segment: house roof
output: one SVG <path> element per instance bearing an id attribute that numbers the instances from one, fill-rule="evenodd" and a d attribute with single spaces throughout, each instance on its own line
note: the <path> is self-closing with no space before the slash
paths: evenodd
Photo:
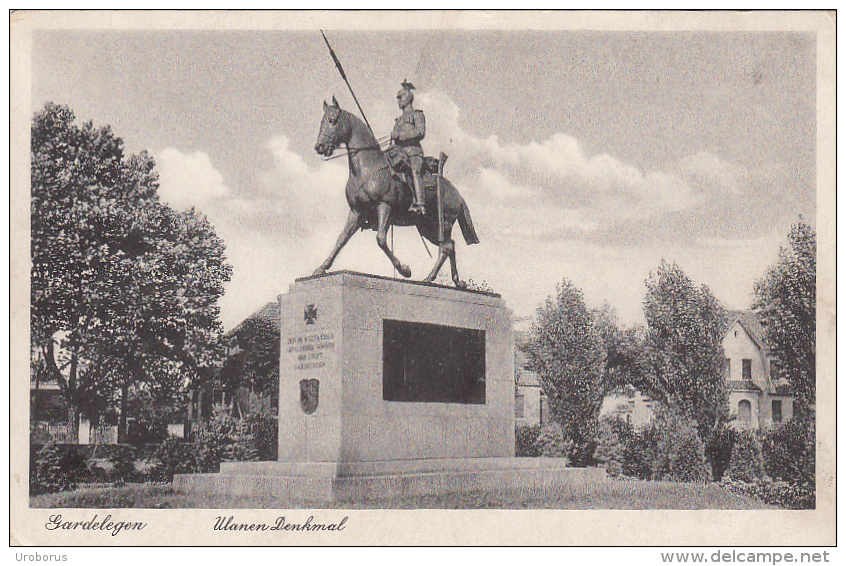
<path id="1" fill-rule="evenodd" d="M 764 340 L 765 332 L 756 314 L 753 311 L 727 310 L 728 322 L 725 332 L 727 334 L 735 323 L 739 324 L 753 340 L 766 356 L 769 351 Z"/>
<path id="2" fill-rule="evenodd" d="M 761 388 L 753 382 L 749 380 L 733 380 L 728 382 L 729 390 L 732 391 L 745 391 L 762 392 Z"/>
<path id="3" fill-rule="evenodd" d="M 235 332 L 243 326 L 246 321 L 257 318 L 262 318 L 271 322 L 276 330 L 281 331 L 281 323 L 279 311 L 280 307 L 281 295 L 276 300 L 268 303 L 260 309 L 250 315 L 226 333 L 229 336 L 234 335 Z"/>

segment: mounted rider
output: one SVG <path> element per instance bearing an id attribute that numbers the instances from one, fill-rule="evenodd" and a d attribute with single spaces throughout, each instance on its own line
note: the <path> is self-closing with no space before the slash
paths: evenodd
<path id="1" fill-rule="evenodd" d="M 401 148 L 408 157 L 412 174 L 414 193 L 414 201 L 408 211 L 425 216 L 425 204 L 422 181 L 422 173 L 424 153 L 420 143 L 425 136 L 425 119 L 423 111 L 413 109 L 413 91 L 415 87 L 405 79 L 401 84 L 402 88 L 397 94 L 397 105 L 403 112 L 396 120 L 391 136 L 391 145 Z"/>

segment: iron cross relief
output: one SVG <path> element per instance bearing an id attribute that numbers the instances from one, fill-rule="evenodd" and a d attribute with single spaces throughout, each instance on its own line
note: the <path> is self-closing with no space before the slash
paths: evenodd
<path id="1" fill-rule="evenodd" d="M 308 304 L 304 310 L 304 319 L 307 325 L 315 324 L 318 314 L 315 304 Z"/>

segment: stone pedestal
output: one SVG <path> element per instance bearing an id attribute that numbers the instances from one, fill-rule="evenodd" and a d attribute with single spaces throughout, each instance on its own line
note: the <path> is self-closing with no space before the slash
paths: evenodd
<path id="1" fill-rule="evenodd" d="M 282 332 L 279 408 L 279 462 L 365 462 L 418 459 L 505 457 L 514 456 L 514 385 L 512 321 L 502 299 L 494 295 L 343 272 L 297 281 L 281 301 L 280 315 Z M 399 364 L 428 364 L 436 371 L 446 364 L 458 366 L 467 359 L 437 360 L 439 343 L 398 344 L 403 334 L 431 332 L 433 341 L 445 333 L 447 338 L 461 339 L 464 329 L 476 340 L 477 358 L 475 368 L 454 367 L 440 384 L 418 375 L 417 391 L 386 391 L 386 339 L 396 346 Z M 435 400 L 455 381 L 466 379 L 467 371 L 481 372 L 474 384 L 462 384 L 474 398 L 460 398 L 462 391 L 445 402 Z M 388 400 L 405 394 L 406 400 Z"/>
<path id="2" fill-rule="evenodd" d="M 281 339 L 278 462 L 223 463 L 220 474 L 181 475 L 174 480 L 178 489 L 242 495 L 256 493 L 292 500 L 325 501 L 340 498 L 375 498 L 483 490 L 544 490 L 591 481 L 602 476 L 602 471 L 571 470 L 559 459 L 515 458 L 513 320 L 499 295 L 340 271 L 324 276 L 299 279 L 280 300 Z"/>

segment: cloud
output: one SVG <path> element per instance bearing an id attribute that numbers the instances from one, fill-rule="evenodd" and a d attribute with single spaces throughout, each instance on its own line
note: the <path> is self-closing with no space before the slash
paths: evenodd
<path id="1" fill-rule="evenodd" d="M 279 294 L 294 278 L 308 275 L 322 260 L 321 254 L 327 254 L 345 219 L 347 207 L 344 190 L 347 174 L 346 163 L 342 160 L 310 164 L 291 148 L 291 139 L 282 134 L 269 138 L 262 148 L 270 158 L 270 167 L 255 174 L 250 185 L 237 190 L 207 191 L 206 198 L 194 198 L 190 203 L 207 215 L 226 245 L 226 255 L 233 268 L 233 275 L 221 303 L 224 325 L 229 328 Z M 204 179 L 221 179 L 220 174 L 209 166 L 202 171 Z"/>
<path id="2" fill-rule="evenodd" d="M 526 199 L 526 204 L 540 209 L 565 208 L 570 211 L 580 211 L 583 216 L 582 224 L 596 227 L 613 220 L 638 219 L 695 208 L 704 200 L 683 177 L 673 172 L 643 171 L 608 154 L 587 155 L 577 139 L 563 133 L 556 133 L 544 141 L 532 141 L 524 144 L 503 142 L 496 136 L 478 138 L 463 130 L 460 124 L 460 113 L 456 105 L 441 92 L 430 92 L 421 94 L 421 103 L 425 104 L 431 125 L 427 129 L 434 133 L 423 142 L 430 147 L 450 147 L 450 174 L 455 182 L 499 204 L 505 204 L 518 198 Z"/>
<path id="3" fill-rule="evenodd" d="M 281 237 L 293 237 L 311 234 L 337 221 L 337 216 L 345 214 L 346 204 L 344 190 L 347 174 L 345 161 L 318 162 L 317 166 L 309 166 L 301 156 L 291 149 L 290 139 L 283 134 L 271 138 L 264 148 L 272 155 L 272 167 L 257 176 L 257 184 L 242 196 L 231 212 L 243 226 L 250 226 L 268 236 Z"/>
<path id="4" fill-rule="evenodd" d="M 588 155 L 579 140 L 561 131 L 546 139 L 524 143 L 504 142 L 496 136 L 476 137 L 462 128 L 459 108 L 448 96 L 436 90 L 419 94 L 420 106 L 426 108 L 428 126 L 423 148 L 434 154 L 442 149 L 449 153 L 448 176 L 464 193 L 474 211 L 480 206 L 497 212 L 488 228 L 502 237 L 523 233 L 546 239 L 586 239 L 604 245 L 657 245 L 669 241 L 693 242 L 698 237 L 733 237 L 754 238 L 782 230 L 789 218 L 795 219 L 798 213 L 813 216 L 813 190 L 792 171 L 782 165 L 766 164 L 752 170 L 704 150 L 669 164 L 662 170 L 646 170 L 607 154 Z M 513 228 L 528 217 L 536 219 L 535 230 Z M 785 215 L 790 208 L 798 211 Z"/>
<path id="5" fill-rule="evenodd" d="M 154 154 L 160 176 L 159 195 L 162 201 L 177 209 L 184 209 L 194 205 L 201 209 L 205 203 L 228 196 L 229 192 L 222 175 L 216 170 L 207 154 L 199 151 L 189 154 L 185 154 L 174 148 L 168 147 Z"/>

